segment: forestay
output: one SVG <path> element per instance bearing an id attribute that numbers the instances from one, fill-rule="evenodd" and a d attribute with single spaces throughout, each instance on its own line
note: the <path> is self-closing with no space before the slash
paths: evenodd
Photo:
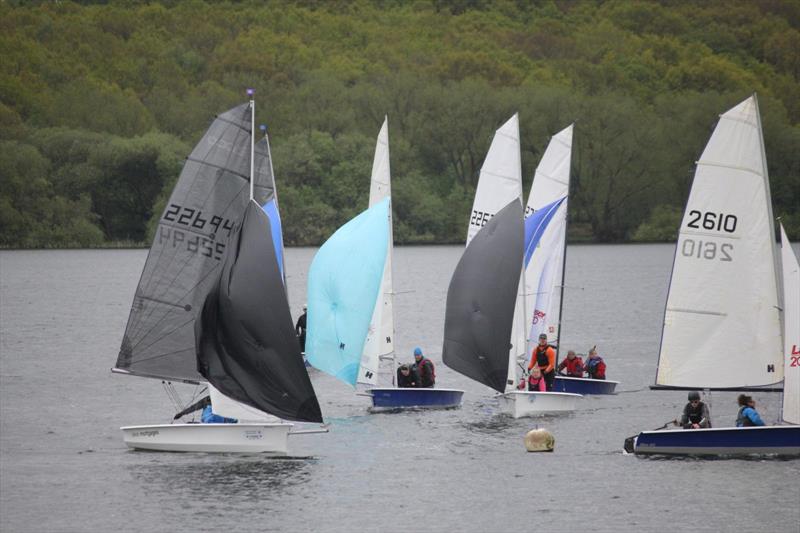
<path id="1" fill-rule="evenodd" d="M 775 256 L 775 240 L 770 196 L 757 102 L 753 96 L 722 115 L 698 163 L 679 234 L 665 314 L 656 385 L 686 388 L 739 388 L 775 385 L 783 379 L 781 335 Z"/>
<path id="2" fill-rule="evenodd" d="M 189 156 L 161 217 L 135 295 L 116 365 L 116 370 L 163 379 L 196 382 L 202 379 L 197 369 L 194 326 L 201 306 L 218 277 L 228 238 L 241 219 L 249 199 L 251 111 L 248 104 L 243 104 L 218 116 Z M 255 145 L 254 196 L 260 206 L 266 205 L 273 197 L 271 170 L 266 140 Z"/>
<path id="3" fill-rule="evenodd" d="M 800 424 L 800 265 L 781 224 L 781 251 L 783 278 L 784 312 L 784 383 L 782 417 L 784 421 L 793 424 Z"/>
<path id="4" fill-rule="evenodd" d="M 381 286 L 370 323 L 369 330 L 362 356 L 358 377 L 358 383 L 373 385 L 377 383 L 378 370 L 381 356 L 388 356 L 394 352 L 393 284 L 392 280 L 393 230 L 391 209 L 388 209 L 388 244 Z M 370 184 L 369 206 L 372 207 L 391 195 L 390 166 L 388 128 L 388 119 L 385 118 L 377 139 Z"/>
<path id="5" fill-rule="evenodd" d="M 285 419 L 312 422 L 322 422 L 321 411 L 305 367 L 297 340 L 273 243 L 269 218 L 258 204 L 250 201 L 240 226 L 233 233 L 227 245 L 221 270 L 203 306 L 201 318 L 196 324 L 197 362 L 201 374 L 217 389 L 229 398 Z"/>
<path id="6" fill-rule="evenodd" d="M 526 254 L 525 291 L 528 330 L 526 354 L 531 353 L 532 345 L 541 333 L 546 333 L 551 342 L 559 339 L 559 331 L 563 277 L 563 262 L 565 257 L 566 237 L 573 129 L 572 124 L 552 137 L 536 170 L 525 212 L 526 217 L 560 199 L 565 199 L 560 204 L 535 250 L 528 250 Z"/>
<path id="7" fill-rule="evenodd" d="M 313 366 L 355 386 L 366 339 L 377 299 L 380 293 L 388 246 L 390 198 L 387 197 L 342 226 L 321 247 L 312 261 L 308 276 L 308 330 L 306 342 L 306 357 Z"/>
<path id="8" fill-rule="evenodd" d="M 524 241 L 522 206 L 519 199 L 514 199 L 498 212 L 475 237 L 465 250 L 454 272 L 447 293 L 443 351 L 443 361 L 451 368 L 500 392 L 505 391 L 509 362 L 509 344 L 516 297 L 521 270 Z"/>

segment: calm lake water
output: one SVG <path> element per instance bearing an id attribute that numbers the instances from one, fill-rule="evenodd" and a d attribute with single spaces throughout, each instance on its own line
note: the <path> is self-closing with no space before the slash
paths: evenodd
<path id="1" fill-rule="evenodd" d="M 562 346 L 584 353 L 595 343 L 607 362 L 609 378 L 621 381 L 618 396 L 585 398 L 577 411 L 567 416 L 514 420 L 500 415 L 492 391 L 455 373 L 440 363 L 446 289 L 463 247 L 403 247 L 395 249 L 396 343 L 400 360 L 411 360 L 412 347 L 420 345 L 437 365 L 438 384 L 466 390 L 462 409 L 445 411 L 368 414 L 368 401 L 332 378 L 312 370 L 312 380 L 331 431 L 327 434 L 290 437 L 291 459 L 272 459 L 256 456 L 128 452 L 119 425 L 169 422 L 174 411 L 159 381 L 112 374 L 131 301 L 147 253 L 142 250 L 88 251 L 0 251 L 0 530 L 4 532 L 97 531 L 184 531 L 217 530 L 346 532 L 359 531 L 669 531 L 800 531 L 800 460 L 752 460 L 646 459 L 621 454 L 624 437 L 659 426 L 677 415 L 685 402 L 685 392 L 648 391 L 654 380 L 662 316 L 674 248 L 670 245 L 573 246 L 568 251 Z M 287 249 L 290 297 L 295 319 L 304 301 L 307 270 L 316 249 Z M 537 425 L 554 433 L 557 447 L 553 454 L 527 454 L 522 436 Z M 717 426 L 733 424 L 736 393 L 713 393 L 712 418 Z M 763 417 L 771 424 L 779 416 L 779 394 L 755 394 Z M 188 399 L 194 388 L 185 385 L 179 392 Z"/>

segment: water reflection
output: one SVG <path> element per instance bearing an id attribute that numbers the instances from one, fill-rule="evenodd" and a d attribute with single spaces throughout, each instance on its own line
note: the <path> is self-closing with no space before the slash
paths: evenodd
<path id="1" fill-rule="evenodd" d="M 181 457 L 179 462 L 174 460 L 175 454 L 158 454 L 158 458 L 146 464 L 132 464 L 127 466 L 131 477 L 145 487 L 147 492 L 163 493 L 171 498 L 178 494 L 184 499 L 198 500 L 221 499 L 243 503 L 256 501 L 263 502 L 281 497 L 293 488 L 305 484 L 311 479 L 312 469 L 317 460 L 310 458 L 273 458 L 214 455 L 198 455 Z"/>

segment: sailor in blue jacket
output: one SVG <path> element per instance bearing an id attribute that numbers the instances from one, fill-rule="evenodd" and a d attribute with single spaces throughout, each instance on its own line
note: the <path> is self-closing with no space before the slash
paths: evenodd
<path id="1" fill-rule="evenodd" d="M 759 415 L 755 408 L 755 401 L 749 396 L 742 394 L 740 394 L 738 398 L 738 404 L 740 407 L 736 421 L 736 427 L 765 426 L 765 424 Z"/>
<path id="2" fill-rule="evenodd" d="M 211 404 L 209 403 L 203 410 L 201 415 L 201 419 L 202 423 L 237 423 L 238 421 L 233 418 L 227 418 L 213 413 Z"/>

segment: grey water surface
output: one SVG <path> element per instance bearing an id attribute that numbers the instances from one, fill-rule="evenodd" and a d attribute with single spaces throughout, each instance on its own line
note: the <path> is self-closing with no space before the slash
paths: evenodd
<path id="1" fill-rule="evenodd" d="M 677 415 L 685 402 L 685 392 L 648 391 L 654 380 L 662 317 L 674 249 L 673 245 L 571 246 L 568 250 L 562 346 L 584 353 L 595 343 L 608 364 L 608 378 L 620 381 L 618 396 L 586 397 L 576 412 L 567 416 L 512 420 L 499 414 L 493 391 L 450 370 L 440 362 L 445 300 L 449 279 L 463 249 L 459 246 L 396 247 L 394 258 L 396 345 L 400 359 L 410 361 L 413 348 L 420 345 L 436 364 L 438 385 L 465 389 L 464 405 L 458 410 L 368 414 L 368 401 L 328 375 L 310 372 L 330 433 L 290 437 L 291 458 L 279 459 L 254 456 L 133 452 L 125 449 L 120 425 L 169 422 L 175 412 L 159 381 L 111 374 L 146 250 L 59 251 L 0 251 L 0 532 L 223 531 L 583 531 L 800 531 L 800 460 L 748 459 L 647 459 L 622 454 L 623 440 L 641 430 L 656 428 Z M 306 276 L 315 248 L 287 249 L 290 298 L 295 319 L 304 303 Z M 557 450 L 549 454 L 526 453 L 523 443 L 525 433 L 538 425 L 555 434 Z M 712 418 L 716 426 L 731 425 L 736 415 L 735 393 L 713 393 Z M 770 424 L 778 418 L 780 395 L 773 393 L 755 394 L 762 415 Z M 185 401 L 198 391 L 187 385 L 177 388 Z"/>

